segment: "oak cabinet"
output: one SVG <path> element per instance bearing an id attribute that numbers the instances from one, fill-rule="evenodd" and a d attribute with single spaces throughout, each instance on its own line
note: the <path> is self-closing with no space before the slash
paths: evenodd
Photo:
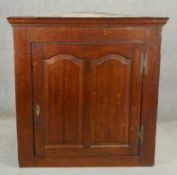
<path id="1" fill-rule="evenodd" d="M 16 89 L 17 123 L 19 160 L 20 166 L 118 166 L 153 165 L 154 161 L 155 135 L 157 107 L 160 52 L 161 28 L 166 23 L 167 18 L 95 18 L 41 18 L 11 17 L 7 19 L 13 25 L 14 33 Z"/>

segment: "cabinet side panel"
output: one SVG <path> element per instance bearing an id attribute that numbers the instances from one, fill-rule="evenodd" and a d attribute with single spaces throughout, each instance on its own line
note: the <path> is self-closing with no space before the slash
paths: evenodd
<path id="1" fill-rule="evenodd" d="M 29 29 L 27 28 L 14 28 L 14 38 L 15 60 L 15 73 L 16 95 L 16 107 L 17 123 L 18 145 L 19 162 L 21 163 L 30 162 L 33 156 L 33 130 L 32 109 L 32 100 L 31 67 L 31 57 L 30 40 L 30 36 Z"/>
<path id="2" fill-rule="evenodd" d="M 142 108 L 142 121 L 141 121 L 144 126 L 144 141 L 143 145 L 140 150 L 141 157 L 140 162 L 140 164 L 145 165 L 154 165 L 155 146 L 156 124 L 157 116 L 158 94 L 159 79 L 160 63 L 160 54 L 161 32 L 161 27 L 154 27 L 146 29 L 146 52 L 148 56 L 147 69 L 147 73 L 144 73 L 143 78 L 143 87 Z"/>

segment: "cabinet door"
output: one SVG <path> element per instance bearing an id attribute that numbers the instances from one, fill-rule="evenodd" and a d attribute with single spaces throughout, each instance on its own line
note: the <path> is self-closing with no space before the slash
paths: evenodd
<path id="1" fill-rule="evenodd" d="M 141 89 L 142 75 L 140 71 L 140 55 L 142 51 L 140 46 L 124 45 L 119 45 L 69 44 L 39 44 L 37 43 L 32 45 L 33 88 L 34 108 L 34 148 L 36 156 L 46 157 L 97 156 L 110 156 L 137 155 L 139 148 L 137 133 L 140 124 L 141 94 Z"/>

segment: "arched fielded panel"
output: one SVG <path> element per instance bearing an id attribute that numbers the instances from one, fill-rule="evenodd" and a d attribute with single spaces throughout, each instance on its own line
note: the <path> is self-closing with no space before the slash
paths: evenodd
<path id="1" fill-rule="evenodd" d="M 91 112 L 92 120 L 92 130 L 93 144 L 113 144 L 111 145 L 118 144 L 128 144 L 129 121 L 130 113 L 130 103 L 131 99 L 130 95 L 131 85 L 131 78 L 132 60 L 126 58 L 119 55 L 113 54 L 108 54 L 92 61 L 92 108 Z"/>
<path id="2" fill-rule="evenodd" d="M 84 73 L 84 61 L 70 55 L 62 54 L 61 55 L 57 55 L 44 61 L 44 80 L 45 84 L 44 89 L 44 99 L 45 123 L 47 138 L 47 144 L 77 144 L 81 143 L 81 131 L 80 133 L 81 126 L 82 114 L 83 102 L 82 104 Z"/>

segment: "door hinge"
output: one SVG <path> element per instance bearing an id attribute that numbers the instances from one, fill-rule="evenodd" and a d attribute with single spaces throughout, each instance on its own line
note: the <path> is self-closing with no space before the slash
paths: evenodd
<path id="1" fill-rule="evenodd" d="M 38 117 L 40 114 L 40 105 L 39 104 L 35 104 L 34 109 L 35 115 Z"/>
<path id="2" fill-rule="evenodd" d="M 144 126 L 142 125 L 138 128 L 137 133 L 137 144 L 139 145 L 143 145 L 144 137 Z"/>
<path id="3" fill-rule="evenodd" d="M 141 63 L 140 72 L 146 74 L 148 73 L 148 56 L 147 52 L 143 52 L 142 54 L 141 52 Z"/>

